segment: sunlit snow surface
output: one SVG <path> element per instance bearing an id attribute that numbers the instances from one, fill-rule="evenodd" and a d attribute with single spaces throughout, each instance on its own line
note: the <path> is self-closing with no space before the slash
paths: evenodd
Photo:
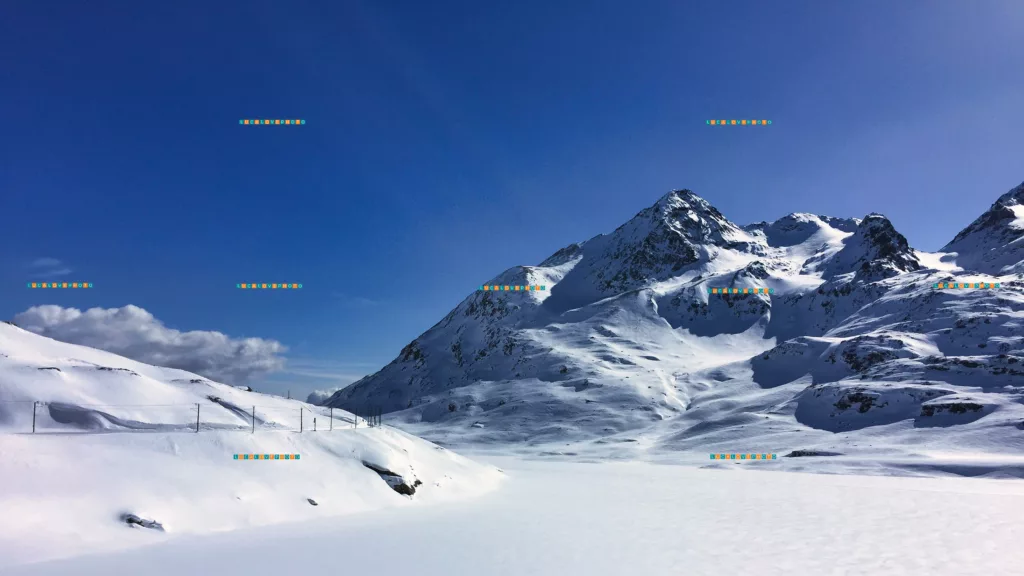
<path id="1" fill-rule="evenodd" d="M 324 413 L 302 402 L 245 391 L 181 371 L 154 367 L 91 348 L 55 341 L 0 323 L 0 574 L 8 574 L 8 565 L 127 549 L 181 535 L 200 535 L 398 507 L 408 507 L 469 498 L 497 488 L 503 476 L 498 471 L 392 428 L 352 428 L 352 415 L 335 409 L 334 431 L 328 431 Z M 399 494 L 364 462 L 400 475 L 410 483 L 420 482 L 413 499 Z M 299 454 L 299 461 L 239 461 L 233 454 Z M 126 513 L 162 524 L 164 532 L 129 526 L 119 518 Z M 37 434 L 32 433 L 32 400 L 48 403 L 36 409 Z M 252 433 L 249 409 L 257 405 L 257 430 Z M 200 433 L 195 433 L 196 403 L 202 404 Z M 299 432 L 299 409 L 306 412 L 305 431 Z M 311 416 L 320 416 L 319 432 L 311 431 Z"/>
<path id="2" fill-rule="evenodd" d="M 504 458 L 493 461 L 509 475 L 502 489 L 473 500 L 442 506 L 395 509 L 197 538 L 145 535 L 166 545 L 5 570 L 7 576 L 146 574 L 150 576 L 300 574 L 380 574 L 530 576 L 713 575 L 725 574 L 794 575 L 998 575 L 1019 573 L 1024 557 L 1018 535 L 1024 508 L 1024 482 L 951 478 L 904 478 L 750 472 L 753 465 L 734 465 L 722 470 L 634 463 L 575 463 L 522 461 Z"/>

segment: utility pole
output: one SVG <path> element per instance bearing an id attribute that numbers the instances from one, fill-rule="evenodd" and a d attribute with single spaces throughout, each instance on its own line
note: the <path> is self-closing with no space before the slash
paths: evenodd
<path id="1" fill-rule="evenodd" d="M 303 430 L 303 410 L 300 406 L 300 434 Z"/>
<path id="2" fill-rule="evenodd" d="M 253 406 L 252 409 L 252 433 L 254 433 L 255 429 L 255 406 Z"/>
<path id="3" fill-rule="evenodd" d="M 197 410 L 196 429 L 196 433 L 199 433 L 200 423 L 200 405 L 201 404 L 197 403 Z"/>
<path id="4" fill-rule="evenodd" d="M 32 428 L 32 432 L 34 435 L 36 428 L 36 407 L 38 403 L 38 401 L 34 401 L 33 404 L 33 411 Z"/>
<path id="5" fill-rule="evenodd" d="M 333 431 L 333 408 L 330 408 L 330 416 L 329 427 L 329 431 Z"/>

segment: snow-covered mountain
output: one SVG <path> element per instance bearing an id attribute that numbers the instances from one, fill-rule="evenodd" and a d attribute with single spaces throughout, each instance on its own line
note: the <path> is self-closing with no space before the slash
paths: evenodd
<path id="1" fill-rule="evenodd" d="M 494 488 L 502 475 L 496 471 L 390 427 L 354 428 L 352 415 L 214 382 L 189 372 L 152 366 L 92 348 L 57 341 L 0 322 L 0 518 L 0 566 L 151 544 L 169 534 L 201 534 L 471 496 Z M 298 454 L 300 459 L 284 461 L 238 461 L 234 454 Z M 313 418 L 319 418 L 318 432 L 313 432 Z M 305 433 L 298 433 L 303 415 Z"/>
<path id="2" fill-rule="evenodd" d="M 1020 273 L 1024 271 L 1024 183 L 1000 197 L 988 210 L 963 230 L 948 244 L 941 251 L 948 253 L 955 253 L 957 264 L 966 269 L 995 275 Z"/>
<path id="3" fill-rule="evenodd" d="M 804 447 L 847 452 L 872 443 L 903 451 L 956 449 L 1020 453 L 1024 448 L 1024 185 L 1005 195 L 937 255 L 914 250 L 886 217 L 875 213 L 858 220 L 803 214 L 741 227 L 689 190 L 673 191 L 611 233 L 563 248 L 537 266 L 515 266 L 485 283 L 498 285 L 545 284 L 548 292 L 474 292 L 379 371 L 334 394 L 325 405 L 360 410 L 379 406 L 402 426 L 436 440 L 455 443 L 571 444 L 575 453 L 616 445 L 658 453 L 684 450 L 774 452 Z M 935 283 L 948 282 L 1000 282 L 1000 289 L 936 290 Z M 747 294 L 709 294 L 710 288 L 770 288 Z"/>

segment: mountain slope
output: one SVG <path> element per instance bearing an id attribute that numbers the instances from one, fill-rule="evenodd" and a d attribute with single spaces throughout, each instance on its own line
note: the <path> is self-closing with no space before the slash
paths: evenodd
<path id="1" fill-rule="evenodd" d="M 501 475 L 494 468 L 480 465 L 405 433 L 386 427 L 352 429 L 352 414 L 334 411 L 333 431 L 328 432 L 331 412 L 297 401 L 260 394 L 214 382 L 188 372 L 151 366 L 96 349 L 55 341 L 0 322 L 0 518 L 1 567 L 5 565 L 151 544 L 174 534 L 200 534 L 472 496 L 494 488 Z M 299 454 L 299 460 L 239 462 L 233 454 Z M 396 493 L 385 476 L 370 467 L 393 473 L 417 489 L 412 498 Z M 126 513 L 161 524 L 158 530 L 132 529 L 123 521 Z M 305 433 L 299 433 L 300 410 L 305 416 Z M 319 418 L 319 432 L 311 432 L 313 417 Z M 200 431 L 196 433 L 198 404 Z"/>
<path id="2" fill-rule="evenodd" d="M 379 405 L 403 426 L 436 440 L 458 444 L 570 445 L 575 453 L 659 453 L 692 450 L 777 451 L 822 444 L 844 452 L 867 436 L 897 452 L 911 446 L 955 447 L 964 441 L 979 450 L 1004 453 L 1023 449 L 1024 342 L 1019 327 L 1024 320 L 1024 295 L 1018 278 L 972 269 L 956 276 L 948 254 L 933 255 L 915 251 L 886 217 L 873 213 L 860 220 L 797 214 L 740 228 L 690 190 L 668 193 L 615 231 L 563 249 L 537 267 L 515 267 L 487 283 L 544 283 L 552 288 L 547 292 L 478 292 L 469 296 L 444 319 L 408 345 L 391 364 L 332 396 L 326 405 L 358 409 Z M 981 218 L 948 247 L 963 249 L 956 262 L 975 254 L 998 254 L 999 273 L 1014 269 L 1016 221 L 1003 217 L 1019 208 L 1019 188 L 997 201 L 995 215 Z M 1002 283 L 999 290 L 937 291 L 934 283 L 953 281 Z M 711 288 L 770 288 L 731 295 L 709 294 Z"/>
<path id="3" fill-rule="evenodd" d="M 950 243 L 943 247 L 942 252 L 955 253 L 957 265 L 967 270 L 996 275 L 1020 273 L 1024 272 L 1024 189 L 1023 183 L 1002 196 L 983 214 L 958 234 Z"/>

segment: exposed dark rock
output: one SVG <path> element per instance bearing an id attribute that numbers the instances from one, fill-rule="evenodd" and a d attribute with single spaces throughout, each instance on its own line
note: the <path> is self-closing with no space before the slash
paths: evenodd
<path id="1" fill-rule="evenodd" d="M 1004 232 L 1007 224 L 1015 219 L 1016 215 L 1009 206 L 1024 203 L 1024 184 L 1021 184 L 1002 196 L 984 213 L 968 226 L 958 233 L 952 242 L 941 249 L 948 252 L 957 243 L 972 235 L 985 230 L 995 229 Z M 1009 235 L 1004 239 L 1008 241 L 1012 239 Z"/>
<path id="2" fill-rule="evenodd" d="M 867 394 L 862 391 L 857 391 L 845 394 L 833 405 L 841 411 L 845 411 L 854 405 L 858 405 L 858 413 L 865 413 L 874 407 L 878 397 Z M 879 405 L 879 407 L 884 407 L 887 403 Z"/>
<path id="3" fill-rule="evenodd" d="M 416 479 L 410 484 L 405 478 L 400 475 L 385 468 L 363 461 L 363 465 L 377 473 L 393 490 L 400 494 L 412 497 L 418 487 L 423 484 L 420 480 Z"/>
<path id="4" fill-rule="evenodd" d="M 889 220 L 880 214 L 870 214 L 861 222 L 856 231 L 846 242 L 843 249 L 832 259 L 825 276 L 829 278 L 854 271 L 856 280 L 872 281 L 891 277 L 904 272 L 919 270 L 921 266 L 916 255 L 903 235 L 897 232 Z"/>
<path id="5" fill-rule="evenodd" d="M 784 457 L 815 457 L 836 456 L 841 455 L 841 453 L 816 450 L 805 450 L 801 449 L 799 450 L 795 450 L 785 455 Z"/>
<path id="6" fill-rule="evenodd" d="M 129 369 L 123 368 L 118 368 L 102 366 L 97 366 L 95 370 L 112 372 L 114 371 L 121 372 L 125 372 L 131 375 L 135 376 L 139 376 L 139 374 Z"/>
<path id="7" fill-rule="evenodd" d="M 983 409 L 983 405 L 970 402 L 949 402 L 951 403 L 933 404 L 922 405 L 921 416 L 929 417 L 939 413 L 946 412 L 952 414 L 963 414 L 969 412 L 977 412 Z"/>
<path id="8" fill-rule="evenodd" d="M 423 352 L 419 349 L 417 341 L 413 341 L 403 348 L 400 354 L 401 361 L 405 362 L 411 359 L 417 361 L 421 360 L 423 357 Z"/>
<path id="9" fill-rule="evenodd" d="M 123 513 L 120 518 L 122 522 L 124 522 L 132 527 L 139 527 L 151 529 L 163 532 L 164 528 L 160 523 L 153 520 L 144 519 L 134 514 L 128 513 Z"/>
<path id="10" fill-rule="evenodd" d="M 581 243 L 575 243 L 561 249 L 543 261 L 539 266 L 544 267 L 553 267 L 562 265 L 578 257 L 582 254 L 582 247 Z"/>

